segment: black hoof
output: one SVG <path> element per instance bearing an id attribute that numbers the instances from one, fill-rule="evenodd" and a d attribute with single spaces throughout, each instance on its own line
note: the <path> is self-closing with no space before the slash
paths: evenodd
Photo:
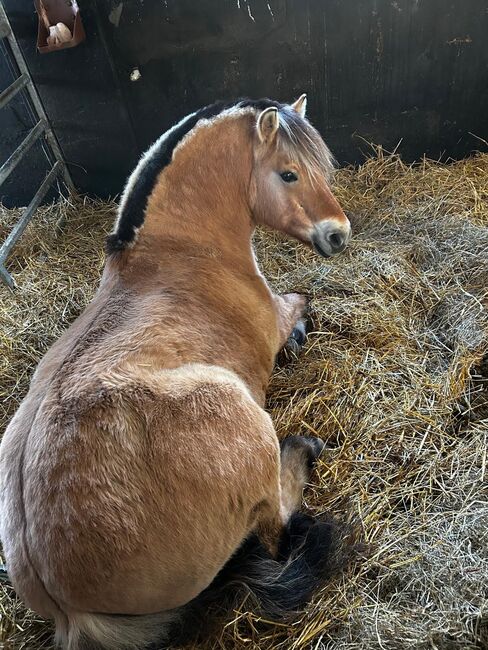
<path id="1" fill-rule="evenodd" d="M 306 339 L 306 327 L 304 319 L 300 319 L 296 324 L 287 342 L 286 347 L 295 353 L 296 353 L 302 348 L 305 343 Z"/>
<path id="2" fill-rule="evenodd" d="M 281 454 L 288 448 L 302 449 L 306 453 L 307 463 L 308 467 L 311 469 L 321 454 L 325 446 L 324 441 L 317 437 L 299 436 L 291 436 L 284 439 L 281 443 Z"/>
<path id="3" fill-rule="evenodd" d="M 321 455 L 324 449 L 325 445 L 324 441 L 319 438 L 315 437 L 305 438 L 309 446 L 309 453 L 308 457 L 309 463 L 309 467 L 312 468 Z"/>

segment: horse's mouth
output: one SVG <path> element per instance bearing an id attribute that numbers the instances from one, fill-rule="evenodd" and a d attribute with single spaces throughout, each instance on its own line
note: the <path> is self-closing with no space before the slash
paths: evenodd
<path id="1" fill-rule="evenodd" d="M 327 252 L 313 236 L 312 239 L 312 246 L 316 253 L 325 258 L 327 258 L 331 257 L 330 253 Z"/>

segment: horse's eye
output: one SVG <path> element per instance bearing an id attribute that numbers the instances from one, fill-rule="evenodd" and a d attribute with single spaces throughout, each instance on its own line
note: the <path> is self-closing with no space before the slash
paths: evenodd
<path id="1" fill-rule="evenodd" d="M 285 171 L 280 174 L 280 175 L 283 181 L 287 183 L 291 183 L 297 181 L 298 177 L 294 172 L 290 171 Z"/>

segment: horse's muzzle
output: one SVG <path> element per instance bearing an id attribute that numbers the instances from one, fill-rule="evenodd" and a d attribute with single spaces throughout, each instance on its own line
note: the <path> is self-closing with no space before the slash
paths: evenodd
<path id="1" fill-rule="evenodd" d="M 345 249 L 350 238 L 350 227 L 345 228 L 330 222 L 320 223 L 315 226 L 311 237 L 311 241 L 314 249 L 317 253 L 326 258 L 339 254 Z"/>

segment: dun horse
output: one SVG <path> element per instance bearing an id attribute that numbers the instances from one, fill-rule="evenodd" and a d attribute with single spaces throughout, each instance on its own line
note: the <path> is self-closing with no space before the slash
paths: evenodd
<path id="1" fill-rule="evenodd" d="M 342 252 L 350 235 L 350 225 L 329 187 L 331 154 L 319 135 L 306 119 L 304 95 L 291 106 L 267 100 L 212 105 L 189 115 L 166 133 L 145 154 L 127 182 L 113 233 L 108 238 L 106 263 L 97 296 L 39 363 L 28 393 L 4 435 L 1 447 L 1 533 L 9 575 L 19 596 L 39 614 L 55 620 L 57 640 L 65 648 L 138 648 L 164 642 L 189 611 L 225 582 L 226 568 L 250 585 L 261 600 L 262 611 L 278 615 L 302 606 L 319 580 L 328 551 L 329 526 L 297 513 L 312 463 L 324 445 L 316 438 L 290 437 L 280 445 L 270 418 L 262 407 L 275 356 L 291 336 L 302 339 L 305 298 L 299 294 L 274 295 L 257 267 L 250 238 L 258 223 L 295 237 L 326 257 Z"/>

